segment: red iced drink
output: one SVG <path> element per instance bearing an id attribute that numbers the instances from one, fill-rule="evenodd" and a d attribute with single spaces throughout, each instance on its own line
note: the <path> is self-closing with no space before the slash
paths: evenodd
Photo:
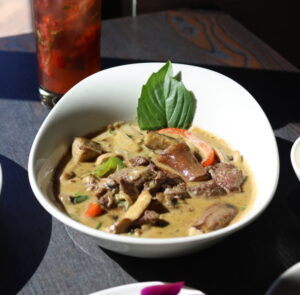
<path id="1" fill-rule="evenodd" d="M 39 72 L 39 80 L 41 88 L 47 92 L 62 95 L 78 82 L 87 76 L 100 70 L 100 40 L 101 18 L 101 0 L 33 0 L 35 23 L 37 46 L 37 53 Z"/>

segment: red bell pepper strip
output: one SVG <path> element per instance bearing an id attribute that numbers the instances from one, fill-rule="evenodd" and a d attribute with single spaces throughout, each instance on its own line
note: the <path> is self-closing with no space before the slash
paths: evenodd
<path id="1" fill-rule="evenodd" d="M 187 130 L 178 128 L 165 128 L 160 130 L 159 129 L 158 133 L 163 134 L 178 135 L 183 137 L 189 140 L 205 154 L 205 158 L 203 159 L 201 164 L 205 167 L 213 164 L 215 160 L 216 155 L 214 149 L 206 142 L 201 139 L 195 134 Z"/>

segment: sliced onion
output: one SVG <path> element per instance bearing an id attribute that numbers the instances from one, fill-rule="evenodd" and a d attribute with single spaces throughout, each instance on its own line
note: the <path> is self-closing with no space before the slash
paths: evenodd
<path id="1" fill-rule="evenodd" d="M 141 290 L 141 295 L 177 295 L 180 291 L 184 285 L 184 283 L 183 281 L 179 281 L 181 282 L 169 283 L 170 284 L 157 285 L 146 287 Z"/>

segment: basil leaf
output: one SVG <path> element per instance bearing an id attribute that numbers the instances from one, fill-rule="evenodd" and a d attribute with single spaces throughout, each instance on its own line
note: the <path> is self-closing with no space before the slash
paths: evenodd
<path id="1" fill-rule="evenodd" d="M 166 127 L 180 128 L 185 129 L 189 128 L 193 120 L 195 112 L 196 106 L 196 101 L 194 96 L 192 92 L 186 89 L 182 81 L 179 81 L 175 79 L 172 79 L 170 91 L 166 99 L 166 116 L 168 124 Z"/>
<path id="2" fill-rule="evenodd" d="M 138 123 L 141 130 L 155 130 L 168 127 L 181 128 L 188 129 L 192 123 L 196 107 L 196 100 L 192 92 L 186 89 L 186 88 L 181 80 L 181 73 L 179 73 L 174 77 L 172 77 L 172 65 L 169 60 L 158 72 L 152 74 L 145 85 L 143 85 L 141 95 L 138 102 L 137 115 L 138 113 Z"/>
<path id="3" fill-rule="evenodd" d="M 143 85 L 141 95 L 138 102 L 138 106 L 137 110 L 139 127 L 143 130 L 147 130 L 158 129 L 163 128 L 160 126 L 167 126 L 167 120 L 165 110 L 166 107 L 165 102 L 165 97 L 168 92 L 169 91 L 172 73 L 172 67 L 171 62 L 168 61 L 158 72 L 152 74 L 145 85 Z"/>
<path id="4" fill-rule="evenodd" d="M 108 175 L 116 171 L 117 170 L 124 168 L 125 166 L 123 162 L 120 158 L 116 157 L 110 157 L 110 158 L 101 164 L 94 172 L 95 175 L 99 177 L 103 177 Z"/>
<path id="5" fill-rule="evenodd" d="M 89 197 L 86 195 L 75 194 L 75 196 L 71 196 L 70 198 L 72 203 L 74 204 L 78 204 L 82 202 L 87 200 Z"/>

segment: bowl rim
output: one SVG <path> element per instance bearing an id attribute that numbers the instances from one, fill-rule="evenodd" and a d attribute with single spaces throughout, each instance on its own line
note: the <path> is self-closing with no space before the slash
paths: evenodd
<path id="1" fill-rule="evenodd" d="M 44 195 L 40 189 L 35 178 L 34 165 L 37 147 L 44 130 L 49 123 L 52 116 L 51 112 L 46 118 L 39 129 L 33 142 L 30 152 L 28 162 L 28 172 L 30 184 L 36 197 L 45 210 L 58 220 L 76 230 L 93 237 L 115 242 L 134 245 L 156 245 L 183 244 L 201 240 L 204 241 L 223 237 L 235 232 L 252 222 L 265 210 L 273 198 L 278 185 L 279 173 L 279 156 L 277 143 L 270 123 L 264 111 L 252 95 L 241 85 L 232 79 L 222 74 L 204 67 L 190 65 L 179 63 L 171 63 L 175 66 L 181 66 L 194 69 L 199 69 L 211 72 L 224 78 L 237 85 L 243 89 L 257 105 L 260 109 L 263 115 L 266 124 L 272 133 L 272 144 L 276 152 L 275 175 L 272 184 L 272 189 L 262 205 L 256 213 L 251 216 L 247 215 L 235 223 L 224 228 L 201 235 L 179 237 L 167 238 L 153 238 L 133 237 L 113 234 L 92 228 L 74 220 L 65 213 L 62 212 L 49 200 Z M 71 88 L 60 100 L 56 105 L 55 108 L 64 100 L 72 94 L 74 90 L 87 80 L 94 76 L 99 75 L 108 71 L 114 71 L 126 67 L 130 67 L 148 65 L 163 66 L 164 62 L 147 62 L 143 63 L 137 63 L 122 65 L 105 69 L 87 77 Z"/>

